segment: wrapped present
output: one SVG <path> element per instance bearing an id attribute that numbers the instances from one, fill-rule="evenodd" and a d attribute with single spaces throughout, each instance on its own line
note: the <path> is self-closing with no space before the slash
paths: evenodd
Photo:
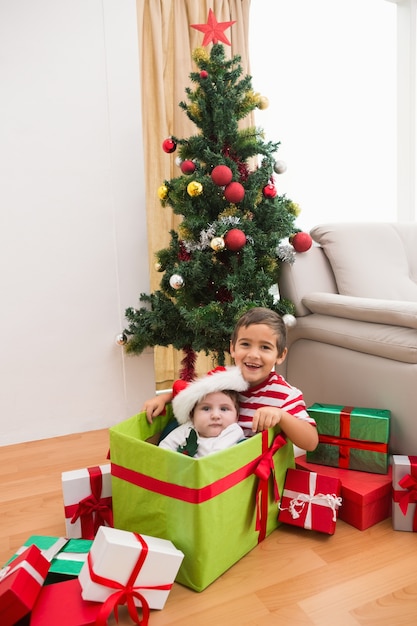
<path id="1" fill-rule="evenodd" d="M 284 523 L 332 535 L 335 531 L 339 508 L 342 504 L 341 491 L 341 481 L 337 478 L 324 476 L 315 472 L 307 472 L 297 469 L 288 469 L 283 492 L 279 506 L 279 520 Z"/>
<path id="2" fill-rule="evenodd" d="M 392 480 L 393 487 L 392 496 L 392 522 L 394 530 L 417 532 L 417 456 L 393 455 L 392 458 L 393 469 Z"/>
<path id="3" fill-rule="evenodd" d="M 110 428 L 110 443 L 114 524 L 118 528 L 168 539 L 185 554 L 176 581 L 197 591 L 204 589 L 253 548 L 278 526 L 278 496 L 283 486 L 287 467 L 295 467 L 293 446 L 287 443 L 278 427 L 262 432 L 232 447 L 198 459 L 160 448 L 151 443 L 172 417 L 172 409 L 168 405 L 166 415 L 157 417 L 150 426 L 144 412 Z"/>
<path id="4" fill-rule="evenodd" d="M 113 610 L 117 616 L 117 606 L 126 603 L 131 617 L 136 622 L 136 613 L 135 606 L 142 609 L 142 624 L 147 624 L 150 609 L 163 609 L 184 556 L 182 552 L 175 547 L 171 541 L 112 528 L 100 527 L 96 535 L 87 560 L 80 573 L 79 578 L 83 599 L 104 603 L 100 616 L 104 622 Z"/>
<path id="5" fill-rule="evenodd" d="M 307 453 L 307 460 L 312 463 L 366 472 L 386 474 L 388 470 L 389 458 L 388 449 L 390 422 L 390 410 L 361 408 L 338 405 L 316 404 L 308 408 L 308 414 L 316 420 L 319 438 L 319 444 L 315 450 Z"/>
<path id="6" fill-rule="evenodd" d="M 29 612 L 34 605 L 48 572 L 50 564 L 39 548 L 35 546 L 26 547 L 19 556 L 0 570 L 0 622 L 2 626 L 12 626 Z"/>
<path id="7" fill-rule="evenodd" d="M 102 607 L 101 603 L 87 601 L 82 598 L 80 584 L 78 578 L 74 578 L 58 583 L 47 585 L 42 588 L 30 617 L 30 626 L 46 626 L 50 625 L 69 626 L 96 626 L 98 617 Z"/>
<path id="8" fill-rule="evenodd" d="M 100 525 L 113 526 L 112 502 L 111 493 L 111 480 L 110 463 L 71 471 L 62 472 L 62 487 L 65 516 L 66 536 L 72 538 L 93 539 Z"/>
<path id="9" fill-rule="evenodd" d="M 330 477 L 341 479 L 341 495 L 343 504 L 339 512 L 339 519 L 359 529 L 364 530 L 389 517 L 391 513 L 392 470 L 390 465 L 387 475 L 351 470 L 347 470 L 310 463 L 306 460 L 306 455 L 302 455 L 296 458 L 296 468 L 320 473 Z"/>
<path id="10" fill-rule="evenodd" d="M 47 584 L 70 578 L 78 577 L 82 567 L 87 558 L 87 555 L 92 545 L 92 540 L 76 539 L 65 540 L 63 547 L 53 557 L 50 563 L 49 571 L 46 580 Z M 32 535 L 8 562 L 10 563 L 25 550 L 26 546 L 36 545 L 43 553 L 47 550 L 54 549 L 54 546 L 62 539 L 56 537 L 37 535 Z"/>

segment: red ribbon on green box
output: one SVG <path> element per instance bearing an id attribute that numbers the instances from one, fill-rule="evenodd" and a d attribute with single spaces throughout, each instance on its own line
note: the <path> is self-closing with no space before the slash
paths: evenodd
<path id="1" fill-rule="evenodd" d="M 287 468 L 294 467 L 294 449 L 283 437 L 278 426 L 257 434 L 239 444 L 196 460 L 152 444 L 172 417 L 172 408 L 168 405 L 166 415 L 157 417 L 152 424 L 148 423 L 144 412 L 114 426 L 110 430 L 111 467 L 114 522 L 116 528 L 168 539 L 185 555 L 176 577 L 176 581 L 197 591 L 203 590 L 279 526 L 277 504 L 277 498 L 283 487 Z"/>
<path id="2" fill-rule="evenodd" d="M 351 406 L 343 406 L 315 404 L 308 408 L 309 414 L 316 420 L 318 431 L 319 443 L 315 451 L 307 452 L 307 458 L 309 462 L 338 467 L 342 469 L 349 469 L 379 473 L 387 473 L 388 465 L 389 411 L 359 408 Z"/>
<path id="3" fill-rule="evenodd" d="M 388 454 L 388 444 L 379 442 L 359 440 L 350 438 L 351 413 L 354 407 L 346 406 L 340 411 L 340 436 L 337 437 L 323 434 L 319 434 L 319 442 L 339 446 L 339 467 L 345 469 L 349 469 L 350 452 L 352 448 L 379 452 Z"/>
<path id="4" fill-rule="evenodd" d="M 259 479 L 256 497 L 256 508 L 257 512 L 256 523 L 256 529 L 259 533 L 258 543 L 266 537 L 266 527 L 268 500 L 268 480 L 272 475 L 275 501 L 279 501 L 279 492 L 277 483 L 275 478 L 273 456 L 279 449 L 287 443 L 285 438 L 281 433 L 274 438 L 272 445 L 268 448 L 268 431 L 262 431 L 262 454 L 241 468 L 204 487 L 197 489 L 160 480 L 113 463 L 111 467 L 111 475 L 153 492 L 193 504 L 199 504 L 215 497 L 231 488 L 254 473 Z"/>

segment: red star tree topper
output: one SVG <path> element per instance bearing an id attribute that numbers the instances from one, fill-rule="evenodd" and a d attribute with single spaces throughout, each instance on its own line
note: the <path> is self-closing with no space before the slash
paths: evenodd
<path id="1" fill-rule="evenodd" d="M 211 8 L 208 15 L 207 24 L 195 24 L 190 26 L 204 33 L 204 38 L 201 46 L 207 46 L 211 41 L 214 45 L 220 41 L 228 45 L 232 45 L 223 32 L 233 25 L 236 21 L 218 22 Z"/>

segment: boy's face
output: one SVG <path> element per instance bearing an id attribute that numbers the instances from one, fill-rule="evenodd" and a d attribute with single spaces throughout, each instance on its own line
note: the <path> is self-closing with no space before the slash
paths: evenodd
<path id="1" fill-rule="evenodd" d="M 192 421 L 195 428 L 199 435 L 205 437 L 216 437 L 228 426 L 236 422 L 238 418 L 237 409 L 233 400 L 226 394 L 222 392 L 215 392 L 208 394 L 196 404 L 193 412 Z"/>
<path id="2" fill-rule="evenodd" d="M 235 363 L 241 370 L 244 379 L 248 382 L 250 387 L 256 386 L 266 380 L 274 366 L 282 363 L 285 359 L 287 352 L 286 347 L 282 355 L 278 355 L 277 342 L 277 336 L 267 324 L 253 324 L 246 327 L 242 327 L 239 329 L 235 345 L 230 345 L 230 352 Z"/>

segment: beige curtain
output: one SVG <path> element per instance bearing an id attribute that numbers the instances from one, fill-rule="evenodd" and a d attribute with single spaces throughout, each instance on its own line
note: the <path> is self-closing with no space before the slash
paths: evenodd
<path id="1" fill-rule="evenodd" d="M 202 44 L 204 34 L 189 25 L 194 24 L 205 24 L 211 7 L 218 22 L 237 21 L 233 26 L 224 31 L 232 46 L 225 46 L 227 56 L 240 55 L 244 75 L 249 73 L 248 44 L 248 31 L 250 0 L 137 0 L 138 37 L 139 45 L 145 165 L 147 226 L 149 249 L 150 282 L 152 292 L 159 288 L 161 276 L 155 269 L 155 252 L 167 246 L 170 240 L 169 230 L 177 229 L 180 219 L 169 207 L 162 208 L 157 195 L 157 190 L 164 180 L 180 175 L 175 160 L 175 155 L 167 155 L 161 148 L 163 140 L 172 134 L 182 138 L 195 134 L 196 128 L 179 106 L 179 102 L 186 99 L 185 88 L 190 85 L 189 75 L 194 69 L 191 52 Z M 178 377 L 182 353 L 169 348 L 155 347 L 155 377 L 157 389 L 164 389 L 171 386 L 172 381 Z M 197 363 L 197 372 L 202 373 L 216 365 L 210 357 L 200 353 Z M 242 122 L 247 126 L 252 125 L 254 120 L 248 118 Z"/>

